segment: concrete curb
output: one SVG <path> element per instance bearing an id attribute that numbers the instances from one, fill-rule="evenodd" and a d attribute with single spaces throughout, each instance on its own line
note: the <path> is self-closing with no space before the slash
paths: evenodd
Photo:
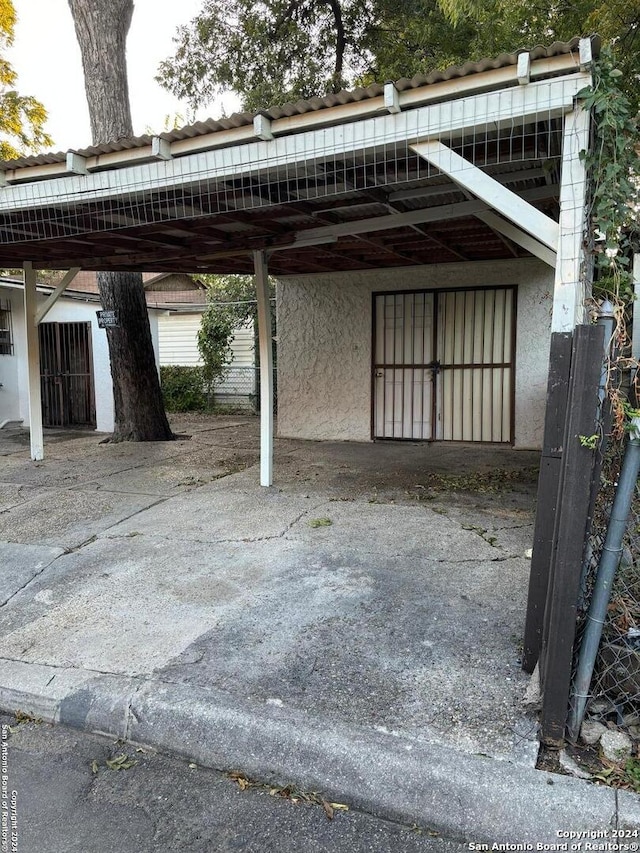
<path id="1" fill-rule="evenodd" d="M 246 703 L 241 704 L 221 692 L 171 683 L 0 660 L 0 708 L 11 712 L 19 708 L 45 720 L 124 739 L 181 756 L 200 765 L 224 771 L 236 770 L 261 781 L 295 785 L 302 790 L 322 792 L 327 798 L 388 819 L 428 827 L 451 839 L 490 843 L 562 843 L 558 833 L 615 829 L 619 825 L 638 826 L 640 798 L 634 795 L 617 796 L 615 790 L 482 757 L 463 754 L 445 747 L 360 727 L 338 726 L 323 727 L 322 721 L 284 707 Z"/>

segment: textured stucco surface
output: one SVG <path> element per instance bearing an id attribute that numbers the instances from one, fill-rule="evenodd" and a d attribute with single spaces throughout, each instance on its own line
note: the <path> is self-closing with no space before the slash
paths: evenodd
<path id="1" fill-rule="evenodd" d="M 511 285 L 517 286 L 516 380 L 515 425 L 516 448 L 537 448 L 541 445 L 545 406 L 553 280 L 553 270 L 536 258 L 510 261 L 466 263 L 283 278 L 278 283 L 278 430 L 280 436 L 311 439 L 369 441 L 371 437 L 371 379 L 372 293 L 382 291 Z"/>

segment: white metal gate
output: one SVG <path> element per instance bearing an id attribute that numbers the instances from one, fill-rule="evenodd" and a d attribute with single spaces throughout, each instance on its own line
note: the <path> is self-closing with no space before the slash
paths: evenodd
<path id="1" fill-rule="evenodd" d="M 373 438 L 411 440 L 443 440 L 512 443 L 515 328 L 515 290 L 511 287 L 464 290 L 395 292 L 374 294 L 373 353 Z"/>

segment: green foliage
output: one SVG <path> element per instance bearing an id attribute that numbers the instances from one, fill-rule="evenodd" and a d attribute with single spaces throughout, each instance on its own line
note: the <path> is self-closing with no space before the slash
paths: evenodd
<path id="1" fill-rule="evenodd" d="M 257 305 L 255 287 L 252 275 L 205 275 L 198 276 L 208 287 L 208 305 L 204 313 L 198 337 L 198 346 L 205 365 L 204 370 L 207 381 L 214 381 L 224 375 L 224 371 L 231 358 L 230 343 L 235 327 L 252 322 L 257 326 Z M 275 282 L 270 278 L 270 292 L 273 298 L 275 294 Z M 275 317 L 272 311 L 272 334 L 275 335 Z"/>
<path id="2" fill-rule="evenodd" d="M 439 0 L 439 4 L 449 21 L 456 27 L 463 25 L 470 26 L 474 32 L 466 59 L 476 59 L 523 47 L 531 48 L 538 44 L 548 45 L 555 41 L 567 41 L 576 36 L 588 36 L 597 32 L 612 52 L 621 74 L 620 87 L 630 101 L 634 112 L 638 109 L 640 97 L 640 82 L 637 75 L 637 69 L 640 62 L 640 43 L 636 37 L 640 23 L 640 6 L 636 3 L 629 4 L 624 0 L 581 0 L 563 5 L 554 0 L 535 0 L 526 4 L 520 0 Z"/>
<path id="3" fill-rule="evenodd" d="M 618 65 L 622 72 L 621 87 L 636 108 L 640 86 L 637 77 L 640 55 L 636 33 L 640 23 L 640 9 L 636 3 L 628 7 L 620 0 L 583 0 L 565 5 L 552 0 L 462 0 L 316 0 L 204 0 L 202 9 L 189 25 L 179 29 L 176 39 L 176 54 L 161 64 L 158 79 L 167 89 L 199 108 L 223 91 L 235 91 L 246 109 L 253 110 L 337 90 L 343 86 L 364 85 L 404 77 L 536 45 L 599 32 L 615 51 Z"/>
<path id="4" fill-rule="evenodd" d="M 162 393 L 166 410 L 172 412 L 204 411 L 208 409 L 208 398 L 205 390 L 206 386 L 203 369 L 199 367 L 176 365 L 163 365 L 160 369 Z"/>
<path id="5" fill-rule="evenodd" d="M 44 130 L 47 114 L 42 104 L 33 97 L 20 95 L 15 88 L 17 74 L 4 55 L 9 47 L 13 45 L 16 19 L 15 9 L 12 0 L 0 0 L 0 160 L 12 159 L 28 152 L 33 152 L 53 144 L 52 140 Z"/>
<path id="6" fill-rule="evenodd" d="M 203 314 L 197 340 L 199 350 L 204 363 L 203 372 L 204 378 L 211 383 L 222 378 L 226 367 L 230 362 L 232 354 L 230 344 L 235 324 L 233 312 L 227 308 L 210 302 Z"/>
<path id="7" fill-rule="evenodd" d="M 592 434 L 588 436 L 584 435 L 579 435 L 578 437 L 580 445 L 591 450 L 595 450 L 598 446 L 599 436 L 598 434 Z"/>
<path id="8" fill-rule="evenodd" d="M 255 110 L 279 103 L 309 98 L 355 84 L 366 85 L 373 81 L 412 75 L 467 58 L 466 52 L 473 30 L 463 25 L 457 30 L 446 20 L 436 0 L 321 0 L 204 0 L 202 10 L 190 24 L 178 30 L 175 56 L 160 64 L 158 80 L 178 97 L 187 99 L 192 107 L 202 106 L 224 91 L 233 91 L 241 97 L 245 109 Z"/>
<path id="9" fill-rule="evenodd" d="M 584 107 L 592 112 L 595 135 L 594 146 L 588 151 L 580 153 L 589 171 L 592 188 L 591 219 L 596 239 L 598 268 L 608 277 L 609 289 L 618 297 L 622 296 L 622 285 L 630 283 L 622 274 L 629 263 L 629 229 L 637 216 L 638 192 L 638 179 L 640 175 L 640 160 L 636 148 L 637 132 L 629 99 L 620 88 L 621 71 L 615 67 L 613 53 L 605 48 L 593 71 L 593 85 L 579 92 Z"/>

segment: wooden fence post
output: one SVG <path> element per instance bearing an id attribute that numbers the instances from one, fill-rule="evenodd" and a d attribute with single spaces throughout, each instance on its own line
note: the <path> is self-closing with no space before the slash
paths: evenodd
<path id="1" fill-rule="evenodd" d="M 564 438 L 571 359 L 572 333 L 553 333 L 551 337 L 549 371 L 542 456 L 538 484 L 534 542 L 529 583 L 522 667 L 526 672 L 533 673 L 540 654 L 553 540 Z"/>
<path id="2" fill-rule="evenodd" d="M 567 717 L 576 627 L 577 605 L 593 478 L 595 451 L 581 442 L 580 438 L 592 436 L 596 432 L 599 405 L 598 392 L 602 361 L 604 331 L 602 326 L 576 326 L 573 339 L 569 391 L 557 507 L 556 512 L 540 664 L 543 699 L 541 726 L 541 740 L 550 746 L 563 745 Z"/>

